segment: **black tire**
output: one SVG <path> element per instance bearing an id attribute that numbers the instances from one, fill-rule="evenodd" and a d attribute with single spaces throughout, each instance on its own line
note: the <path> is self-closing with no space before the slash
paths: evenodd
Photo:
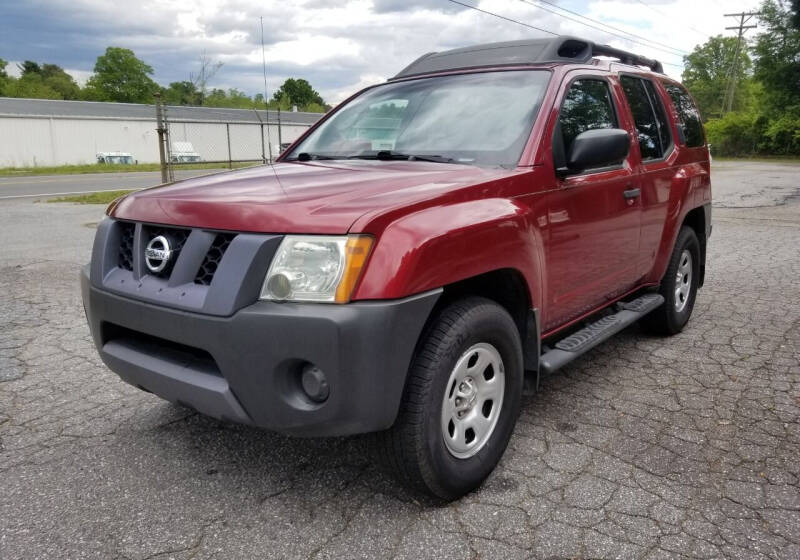
<path id="1" fill-rule="evenodd" d="M 484 298 L 468 297 L 447 305 L 434 318 L 419 344 L 411 365 L 398 416 L 392 429 L 374 435 L 373 450 L 379 463 L 406 486 L 439 499 L 449 501 L 460 497 L 479 486 L 495 467 L 505 451 L 520 410 L 523 385 L 523 368 L 522 347 L 518 329 L 507 311 L 492 301 Z M 442 419 L 443 399 L 456 364 L 475 344 L 491 344 L 501 357 L 505 378 L 502 403 L 493 430 L 487 430 L 488 438 L 479 451 L 469 458 L 457 458 L 449 450 L 443 436 Z"/>
<path id="2" fill-rule="evenodd" d="M 700 269 L 700 245 L 694 230 L 688 227 L 682 227 L 679 233 L 666 271 L 659 288 L 659 293 L 665 298 L 665 303 L 660 307 L 642 319 L 641 323 L 645 330 L 654 334 L 665 335 L 672 335 L 681 332 L 690 318 L 695 302 L 699 285 Z M 675 294 L 678 287 L 678 270 L 684 259 L 684 251 L 688 251 L 691 256 L 691 275 L 687 284 L 688 293 L 685 297 L 685 305 L 679 310 L 675 303 L 681 299 Z"/>

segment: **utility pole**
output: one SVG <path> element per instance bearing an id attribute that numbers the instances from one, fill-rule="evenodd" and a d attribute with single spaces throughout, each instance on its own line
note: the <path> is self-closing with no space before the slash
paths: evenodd
<path id="1" fill-rule="evenodd" d="M 174 175 L 173 162 L 171 154 L 171 138 L 169 124 L 167 105 L 162 102 L 162 120 L 163 134 L 165 145 L 168 182 L 171 183 L 175 181 Z"/>
<path id="2" fill-rule="evenodd" d="M 757 12 L 743 12 L 739 13 L 724 14 L 725 17 L 732 17 L 740 19 L 737 26 L 726 27 L 725 30 L 738 30 L 738 34 L 736 47 L 730 70 L 730 80 L 723 99 L 723 114 L 730 112 L 732 110 L 736 85 L 738 64 L 741 51 L 743 37 L 745 30 L 758 27 L 754 24 L 750 25 L 746 25 L 752 18 L 760 14 Z"/>
<path id="3" fill-rule="evenodd" d="M 165 137 L 167 132 L 164 122 L 163 108 L 160 93 L 154 92 L 156 113 L 157 129 L 159 148 L 159 153 L 162 183 L 169 183 L 169 177 L 167 159 L 165 149 Z"/>

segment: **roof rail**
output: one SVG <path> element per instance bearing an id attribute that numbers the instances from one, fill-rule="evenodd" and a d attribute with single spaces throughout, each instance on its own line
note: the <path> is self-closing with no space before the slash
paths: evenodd
<path id="1" fill-rule="evenodd" d="M 618 58 L 622 63 L 632 65 L 645 66 L 658 73 L 664 73 L 662 63 L 657 60 L 644 57 L 640 55 L 612 47 L 608 45 L 599 45 L 592 43 L 592 56 L 604 56 Z"/>
<path id="2" fill-rule="evenodd" d="M 497 66 L 508 66 L 544 63 L 588 63 L 594 56 L 605 56 L 617 58 L 624 64 L 645 66 L 658 73 L 663 73 L 661 62 L 606 45 L 600 45 L 588 40 L 567 36 L 559 36 L 552 38 L 502 42 L 478 45 L 440 52 L 430 52 L 420 57 L 398 73 L 392 80 L 451 70 L 470 69 Z"/>

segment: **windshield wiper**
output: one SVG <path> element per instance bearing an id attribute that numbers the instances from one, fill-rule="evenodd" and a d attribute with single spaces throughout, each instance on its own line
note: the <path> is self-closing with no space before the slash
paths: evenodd
<path id="1" fill-rule="evenodd" d="M 302 161 L 325 160 L 330 160 L 343 159 L 342 157 L 328 156 L 324 155 L 305 152 L 301 152 L 296 157 L 292 158 L 288 158 L 284 161 Z"/>
<path id="2" fill-rule="evenodd" d="M 453 163 L 453 158 L 437 155 L 428 155 L 408 154 L 387 150 L 382 150 L 373 155 L 374 154 L 363 154 L 351 156 L 352 159 L 366 159 L 389 160 L 397 160 L 422 161 L 440 163 Z"/>

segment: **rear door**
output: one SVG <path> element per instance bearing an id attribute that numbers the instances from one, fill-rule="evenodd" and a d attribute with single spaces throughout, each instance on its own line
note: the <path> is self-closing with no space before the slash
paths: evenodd
<path id="1" fill-rule="evenodd" d="M 641 208 L 639 196 L 631 196 L 637 189 L 636 163 L 629 157 L 617 165 L 587 170 L 582 173 L 557 179 L 554 189 L 548 193 L 547 295 L 548 303 L 543 319 L 543 331 L 551 331 L 592 310 L 633 288 L 638 280 L 637 264 Z M 559 98 L 560 110 L 553 140 L 553 149 L 556 161 L 567 154 L 575 137 L 586 130 L 605 128 L 630 128 L 629 119 L 619 111 L 619 94 L 605 74 L 582 71 L 569 75 L 562 86 Z"/>
<path id="2" fill-rule="evenodd" d="M 628 105 L 633 118 L 638 141 L 638 147 L 641 163 L 640 179 L 642 218 L 640 248 L 637 258 L 639 272 L 644 276 L 653 268 L 667 219 L 671 189 L 676 171 L 675 166 L 676 151 L 660 88 L 652 79 L 638 75 L 620 74 L 620 82 Z"/>

